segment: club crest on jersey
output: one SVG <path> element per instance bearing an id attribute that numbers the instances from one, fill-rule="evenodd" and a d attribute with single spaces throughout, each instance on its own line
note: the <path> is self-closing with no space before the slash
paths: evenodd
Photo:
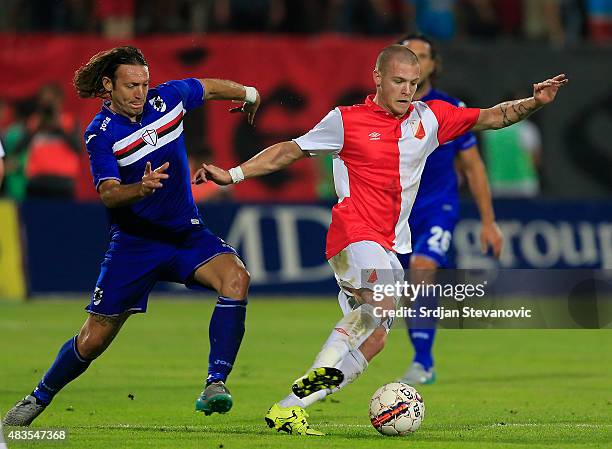
<path id="1" fill-rule="evenodd" d="M 413 132 L 414 137 L 420 140 L 424 138 L 425 136 L 425 131 L 421 120 L 411 119 L 412 120 L 408 120 L 408 122 Z"/>
<path id="2" fill-rule="evenodd" d="M 156 146 L 158 140 L 158 136 L 156 130 L 154 129 L 146 129 L 141 136 L 144 142 L 145 142 L 149 145 L 154 146 Z"/>
<path id="3" fill-rule="evenodd" d="M 101 303 L 103 296 L 103 291 L 100 287 L 96 287 L 94 291 L 93 297 L 93 301 L 94 305 L 98 305 Z"/>
<path id="4" fill-rule="evenodd" d="M 166 111 L 166 105 L 162 98 L 159 96 L 157 96 L 149 100 L 150 105 L 157 111 L 162 113 Z"/>

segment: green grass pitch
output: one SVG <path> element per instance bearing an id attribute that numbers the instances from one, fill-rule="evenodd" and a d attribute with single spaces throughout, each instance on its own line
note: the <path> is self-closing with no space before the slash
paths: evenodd
<path id="1" fill-rule="evenodd" d="M 207 416 L 194 412 L 194 401 L 200 390 L 207 370 L 208 324 L 214 301 L 163 300 L 152 298 L 148 314 L 131 317 L 111 347 L 85 374 L 67 387 L 32 426 L 50 428 L 68 428 L 69 438 L 65 443 L 9 443 L 9 447 L 124 448 L 370 448 L 495 448 L 612 448 L 612 330 L 440 330 L 435 350 L 439 376 L 436 385 L 418 387 L 426 403 L 426 417 L 420 430 L 407 438 L 382 437 L 370 426 L 367 411 L 370 396 L 380 385 L 400 377 L 412 355 L 403 328 L 398 325 L 390 334 L 387 347 L 357 382 L 330 398 L 309 408 L 311 426 L 327 433 L 326 437 L 299 437 L 276 433 L 264 425 L 263 416 L 269 406 L 287 394 L 291 382 L 306 370 L 340 314 L 335 299 L 268 299 L 252 297 L 249 305 L 246 336 L 228 385 L 236 400 L 231 414 Z M 52 300 L 18 304 L 0 302 L 0 414 L 32 389 L 53 359 L 60 345 L 77 331 L 84 318 L 83 301 Z"/>

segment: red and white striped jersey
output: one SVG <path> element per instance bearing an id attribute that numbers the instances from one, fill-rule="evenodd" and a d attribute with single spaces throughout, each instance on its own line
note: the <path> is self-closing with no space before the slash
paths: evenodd
<path id="1" fill-rule="evenodd" d="M 334 108 L 309 132 L 294 140 L 302 150 L 314 155 L 324 153 L 333 153 L 334 183 L 339 202 L 332 208 L 332 221 L 327 235 L 326 256 L 328 260 L 351 243 L 368 240 L 376 242 L 385 248 L 402 253 L 411 252 L 411 240 L 408 218 L 415 200 L 426 159 L 438 146 L 455 138 L 473 127 L 478 119 L 480 108 L 459 108 L 443 101 L 436 100 L 426 103 L 414 100 L 406 115 L 398 119 L 375 103 L 372 95 L 366 98 L 365 104 Z"/>

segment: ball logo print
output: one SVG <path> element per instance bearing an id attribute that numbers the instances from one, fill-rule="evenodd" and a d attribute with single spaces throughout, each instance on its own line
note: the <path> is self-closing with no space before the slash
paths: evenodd
<path id="1" fill-rule="evenodd" d="M 415 431 L 420 427 L 425 414 L 425 406 L 421 395 L 412 387 L 406 384 L 398 382 L 394 382 L 382 386 L 374 393 L 370 401 L 369 412 L 370 420 L 373 426 L 382 434 L 388 436 L 402 436 L 407 435 Z"/>

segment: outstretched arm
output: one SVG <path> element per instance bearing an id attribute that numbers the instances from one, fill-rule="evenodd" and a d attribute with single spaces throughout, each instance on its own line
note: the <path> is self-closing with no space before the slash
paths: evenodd
<path id="1" fill-rule="evenodd" d="M 261 176 L 272 173 L 285 168 L 301 158 L 307 157 L 307 153 L 301 150 L 298 144 L 293 141 L 286 141 L 270 146 L 237 167 L 233 168 L 228 171 L 211 164 L 203 164 L 201 168 L 195 173 L 192 179 L 192 183 L 197 184 L 210 180 L 220 185 L 226 185 L 239 182 L 245 179 Z"/>
<path id="2" fill-rule="evenodd" d="M 481 109 L 479 117 L 475 125 L 472 130 L 476 131 L 490 129 L 498 129 L 506 127 L 525 119 L 538 109 L 554 100 L 560 87 L 567 84 L 568 80 L 564 74 L 560 74 L 551 79 L 533 85 L 533 96 L 529 98 L 504 102 L 487 109 Z"/>
<path id="3" fill-rule="evenodd" d="M 204 89 L 206 100 L 230 100 L 238 102 L 244 102 L 241 107 L 232 108 L 229 112 L 246 112 L 249 124 L 253 124 L 255 114 L 260 104 L 261 99 L 259 94 L 256 89 L 252 87 L 248 87 L 230 80 L 210 79 L 200 79 Z"/>

